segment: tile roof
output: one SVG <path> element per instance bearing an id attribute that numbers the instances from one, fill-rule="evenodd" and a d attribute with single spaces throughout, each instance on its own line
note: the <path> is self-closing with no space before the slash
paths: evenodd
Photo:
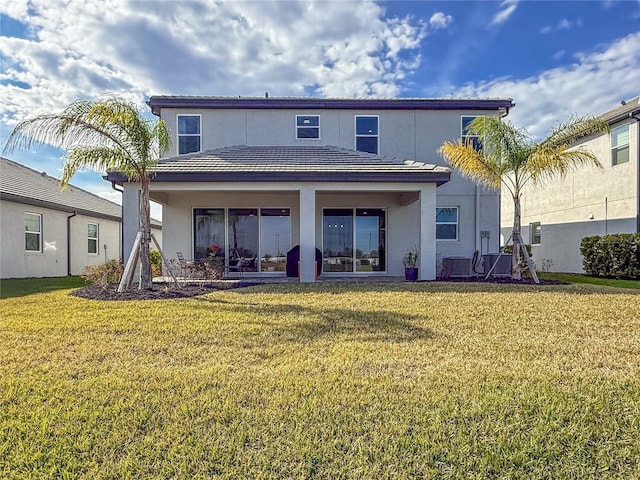
<path id="1" fill-rule="evenodd" d="M 637 115 L 640 111 L 640 95 L 630 100 L 622 102 L 620 105 L 600 115 L 600 117 L 610 123 L 614 123 L 621 120 L 627 118 L 633 114 Z"/>
<path id="2" fill-rule="evenodd" d="M 8 159 L 0 157 L 0 197 L 4 200 L 56 209 L 62 211 L 71 212 L 75 211 L 82 214 L 117 220 L 121 219 L 121 209 L 119 205 L 70 184 L 64 192 L 59 190 L 59 180 Z"/>
<path id="3" fill-rule="evenodd" d="M 445 167 L 409 160 L 377 155 L 331 146 L 247 146 L 239 145 L 161 159 L 158 164 L 152 181 L 328 181 L 347 182 L 351 181 L 420 183 L 427 182 L 445 183 L 449 180 L 451 171 Z M 111 171 L 108 175 L 109 180 L 124 181 L 123 176 Z"/>

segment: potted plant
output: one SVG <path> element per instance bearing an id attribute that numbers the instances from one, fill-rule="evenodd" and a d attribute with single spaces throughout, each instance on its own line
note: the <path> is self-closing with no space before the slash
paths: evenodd
<path id="1" fill-rule="evenodd" d="M 417 246 L 413 246 L 404 256 L 402 262 L 405 268 L 405 281 L 416 281 L 418 277 L 418 269 L 417 264 L 419 256 L 419 250 Z"/>

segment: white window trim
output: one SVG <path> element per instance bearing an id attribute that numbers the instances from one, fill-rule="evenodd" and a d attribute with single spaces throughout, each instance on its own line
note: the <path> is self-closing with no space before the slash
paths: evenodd
<path id="1" fill-rule="evenodd" d="M 295 136 L 296 140 L 309 141 L 317 141 L 321 139 L 321 116 L 317 114 L 300 114 L 295 116 Z M 299 137 L 298 132 L 300 128 L 317 128 L 318 132 L 318 137 L 312 138 Z M 298 117 L 318 117 L 318 126 L 304 126 L 298 125 Z"/>
<path id="2" fill-rule="evenodd" d="M 530 222 L 529 225 L 529 243 L 532 245 L 540 245 L 542 240 L 542 234 L 541 229 L 542 225 L 541 222 L 537 221 L 538 222 Z M 534 242 L 535 229 L 536 225 L 540 227 L 540 231 L 539 238 L 538 242 Z"/>
<path id="3" fill-rule="evenodd" d="M 435 225 L 456 225 L 456 237 L 453 239 L 437 239 L 437 228 L 436 231 L 436 242 L 455 242 L 459 241 L 460 233 L 460 210 L 459 206 L 436 206 L 436 216 Z M 456 212 L 456 216 L 457 222 L 437 222 L 437 209 L 455 209 L 457 213 Z"/>
<path id="4" fill-rule="evenodd" d="M 200 141 L 200 151 L 202 151 L 202 134 L 203 130 L 202 121 L 202 114 L 177 113 L 176 116 L 176 154 L 181 155 L 179 150 L 180 146 L 180 137 L 199 137 Z M 182 116 L 199 117 L 200 134 L 179 134 L 179 117 L 184 117 Z M 196 152 L 188 152 L 191 153 L 198 153 Z"/>
<path id="5" fill-rule="evenodd" d="M 29 212 L 25 212 L 24 211 L 25 215 L 30 215 L 37 216 L 39 220 L 40 231 L 36 232 L 27 230 L 26 227 L 26 222 L 25 224 L 24 251 L 27 253 L 42 253 L 43 249 L 42 231 L 43 229 L 43 215 L 40 213 Z M 26 245 L 26 234 L 37 234 L 39 241 L 38 250 L 27 250 Z"/>
<path id="6" fill-rule="evenodd" d="M 376 138 L 376 151 L 375 155 L 380 155 L 380 119 L 379 115 L 369 115 L 364 114 L 360 115 L 354 115 L 354 150 L 357 150 L 357 138 Z M 357 118 L 377 118 L 377 127 L 378 133 L 375 135 L 357 134 Z"/>
<path id="7" fill-rule="evenodd" d="M 88 222 L 87 225 L 87 254 L 92 255 L 99 255 L 100 251 L 99 250 L 99 224 L 94 222 Z M 96 227 L 96 237 L 90 237 L 89 234 L 89 225 L 95 225 Z M 90 252 L 89 249 L 89 240 L 95 240 L 96 242 L 96 252 Z"/>
<path id="8" fill-rule="evenodd" d="M 466 138 L 475 138 L 479 139 L 481 137 L 478 135 L 470 135 L 465 133 L 464 130 L 464 124 L 463 119 L 470 118 L 474 119 L 482 117 L 482 115 L 461 115 L 460 118 L 460 136 L 461 140 L 464 144 Z"/>
<path id="9" fill-rule="evenodd" d="M 625 124 L 612 129 L 609 136 L 610 140 L 611 165 L 615 167 L 615 166 L 622 165 L 630 163 L 630 161 L 628 160 L 624 162 L 614 162 L 614 152 L 626 147 L 626 148 L 630 149 L 630 124 Z M 613 145 L 614 133 L 616 130 L 620 130 L 624 128 L 627 130 L 627 143 L 620 145 Z"/>

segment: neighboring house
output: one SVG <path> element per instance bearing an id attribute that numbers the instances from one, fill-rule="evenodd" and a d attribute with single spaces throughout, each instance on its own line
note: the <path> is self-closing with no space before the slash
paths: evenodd
<path id="1" fill-rule="evenodd" d="M 559 272 L 583 273 L 580 244 L 583 237 L 619 233 L 635 233 L 640 231 L 640 179 L 639 160 L 640 154 L 639 139 L 640 97 L 637 97 L 599 116 L 610 124 L 611 133 L 586 138 L 579 143 L 595 153 L 604 168 L 584 167 L 569 173 L 565 178 L 541 187 L 531 186 L 524 193 L 522 199 L 522 239 L 532 245 L 533 258 L 538 268 Z M 502 234 L 505 240 L 510 236 L 513 219 L 513 203 L 507 191 L 502 194 Z"/>
<path id="2" fill-rule="evenodd" d="M 435 279 L 444 257 L 461 256 L 471 259 L 475 250 L 497 252 L 499 245 L 499 194 L 479 188 L 446 167 L 437 150 L 444 140 L 459 138 L 465 125 L 477 115 L 506 115 L 514 105 L 511 99 L 356 99 L 154 96 L 148 103 L 154 114 L 166 121 L 175 142 L 168 158 L 161 159 L 151 182 L 151 198 L 163 205 L 163 248 L 166 255 L 174 258 L 177 252 L 199 260 L 214 250 L 230 267 L 242 261 L 254 275 L 284 275 L 288 251 L 299 244 L 299 253 L 289 255 L 289 265 L 299 257 L 301 281 L 314 282 L 316 255 L 320 255 L 322 275 L 403 275 L 402 257 L 414 246 L 420 247 L 420 279 Z M 138 187 L 116 172 L 110 172 L 106 178 L 124 187 L 124 255 L 130 251 L 138 228 Z"/>
<path id="3" fill-rule="evenodd" d="M 57 179 L 5 158 L 0 158 L 0 278 L 53 277 L 79 274 L 86 265 L 102 264 L 109 260 L 119 260 L 121 256 L 121 206 L 72 185 L 64 191 L 60 191 Z M 154 231 L 160 242 L 159 228 Z"/>

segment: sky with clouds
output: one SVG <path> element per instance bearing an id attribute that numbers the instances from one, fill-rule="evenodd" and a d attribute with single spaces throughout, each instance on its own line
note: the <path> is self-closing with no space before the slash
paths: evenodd
<path id="1" fill-rule="evenodd" d="M 152 95 L 243 95 L 343 97 L 511 97 L 517 105 L 507 118 L 539 139 L 571 114 L 600 114 L 640 94 L 640 0 L 606 1 L 398 1 L 313 0 L 303 1 L 228 1 L 18 0 L 0 2 L 0 147 L 16 122 L 40 113 L 59 111 L 77 98 L 95 98 L 107 92 L 121 95 L 146 108 L 143 101 Z M 13 152 L 10 158 L 58 177 L 61 168 L 60 153 L 43 147 L 31 152 Z M 94 172 L 80 172 L 71 183 L 117 201 L 118 194 Z"/>

